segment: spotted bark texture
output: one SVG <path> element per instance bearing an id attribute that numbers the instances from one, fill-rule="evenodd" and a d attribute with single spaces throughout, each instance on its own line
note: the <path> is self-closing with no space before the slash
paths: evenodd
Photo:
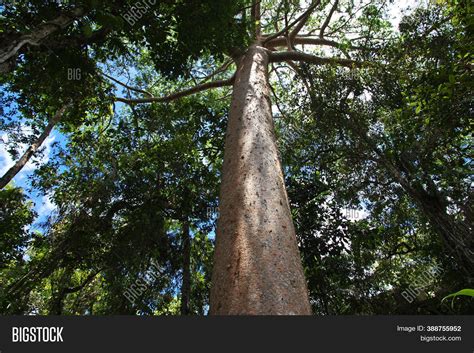
<path id="1" fill-rule="evenodd" d="M 269 59 L 267 50 L 257 45 L 252 45 L 241 60 L 235 79 L 231 110 L 227 130 L 220 200 L 220 217 L 218 221 L 210 306 L 210 315 L 307 315 L 311 314 L 305 278 L 303 272 L 277 148 L 269 95 L 268 68 Z"/>

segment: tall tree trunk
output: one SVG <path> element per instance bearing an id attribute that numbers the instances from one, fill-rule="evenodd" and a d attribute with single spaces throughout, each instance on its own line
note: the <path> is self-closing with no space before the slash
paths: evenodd
<path id="1" fill-rule="evenodd" d="M 189 302 L 190 298 L 191 286 L 191 270 L 190 266 L 191 254 L 191 238 L 189 232 L 189 223 L 186 219 L 183 223 L 182 235 L 183 237 L 183 270 L 181 292 L 181 306 L 180 310 L 182 315 L 189 315 L 190 311 Z"/>
<path id="2" fill-rule="evenodd" d="M 49 122 L 45 129 L 42 133 L 32 145 L 27 149 L 19 160 L 0 178 L 0 189 L 3 189 L 21 170 L 35 153 L 39 149 L 46 138 L 47 138 L 54 127 L 59 121 L 64 113 L 67 106 L 61 108 Z"/>
<path id="3" fill-rule="evenodd" d="M 269 96 L 268 67 L 268 55 L 266 49 L 253 44 L 240 61 L 236 76 L 226 138 L 220 201 L 220 217 L 218 221 L 210 303 L 210 314 L 228 314 L 307 315 L 311 314 L 305 277 L 303 271 L 281 167 L 279 159 Z"/>

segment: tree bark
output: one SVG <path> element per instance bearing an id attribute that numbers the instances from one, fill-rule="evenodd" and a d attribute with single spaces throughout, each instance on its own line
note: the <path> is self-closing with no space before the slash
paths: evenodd
<path id="1" fill-rule="evenodd" d="M 3 189 L 21 170 L 41 146 L 44 141 L 49 135 L 52 130 L 61 118 L 67 106 L 61 108 L 49 122 L 45 129 L 35 142 L 27 149 L 19 160 L 0 178 L 0 189 Z"/>
<path id="2" fill-rule="evenodd" d="M 210 314 L 225 315 L 245 314 L 250 315 L 311 315 L 306 282 L 304 275 L 278 153 L 269 95 L 268 68 L 269 59 L 267 50 L 257 45 L 252 45 L 239 63 L 234 86 L 232 102 L 226 136 L 222 181 L 220 197 L 220 217 L 218 221 L 210 303 Z"/>
<path id="3" fill-rule="evenodd" d="M 252 2 L 251 15 L 252 25 L 254 26 L 255 30 L 255 37 L 256 39 L 260 38 L 261 34 L 261 26 L 260 22 L 261 18 L 260 5 L 261 0 L 253 0 Z"/>
<path id="4" fill-rule="evenodd" d="M 39 46 L 44 39 L 58 31 L 72 24 L 75 19 L 84 15 L 86 11 L 82 8 L 77 8 L 69 13 L 62 13 L 56 18 L 51 21 L 42 24 L 32 29 L 30 33 L 21 35 L 17 37 L 11 35 L 1 39 L 0 46 L 0 73 L 7 73 L 13 69 L 14 65 L 8 65 L 7 62 L 15 58 L 21 50 L 23 46 L 28 45 Z"/>
<path id="5" fill-rule="evenodd" d="M 183 270 L 181 292 L 181 308 L 180 306 L 181 315 L 189 315 L 190 311 L 189 303 L 191 288 L 191 270 L 190 266 L 191 252 L 191 240 L 189 232 L 189 224 L 186 219 L 183 223 L 183 230 L 182 234 L 183 238 Z"/>

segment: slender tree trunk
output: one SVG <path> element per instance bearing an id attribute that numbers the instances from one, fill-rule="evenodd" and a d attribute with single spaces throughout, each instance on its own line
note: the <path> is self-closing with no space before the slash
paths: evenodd
<path id="1" fill-rule="evenodd" d="M 49 122 L 45 129 L 42 133 L 32 145 L 27 149 L 19 160 L 0 178 L 0 189 L 3 189 L 21 170 L 35 153 L 39 149 L 46 138 L 47 138 L 54 127 L 59 121 L 64 113 L 67 106 L 61 108 Z"/>
<path id="2" fill-rule="evenodd" d="M 474 269 L 474 262 L 472 246 L 473 242 L 472 231 L 472 226 L 467 215 L 465 220 L 456 220 L 453 216 L 448 214 L 447 209 L 448 203 L 446 199 L 437 189 L 432 180 L 428 179 L 426 184 L 430 186 L 426 190 L 420 182 L 416 182 L 416 178 L 410 175 L 414 170 L 413 163 L 408 160 L 397 160 L 392 157 L 388 157 L 386 153 L 382 152 L 369 137 L 366 131 L 364 131 L 350 120 L 346 120 L 349 128 L 359 136 L 372 151 L 374 151 L 379 158 L 380 164 L 385 168 L 395 181 L 399 183 L 403 189 L 430 223 L 436 233 L 439 235 L 443 242 L 448 255 L 453 256 L 459 268 L 468 275 L 468 279 L 472 279 L 472 273 Z M 407 176 L 402 176 L 402 170 Z"/>
<path id="3" fill-rule="evenodd" d="M 189 232 L 189 224 L 187 220 L 183 222 L 183 270 L 181 292 L 181 306 L 180 310 L 182 315 L 189 315 L 190 311 L 189 304 L 191 288 L 191 270 L 190 266 L 191 254 L 191 240 Z"/>
<path id="4" fill-rule="evenodd" d="M 266 49 L 254 44 L 249 49 L 240 62 L 235 79 L 232 103 L 227 130 L 220 200 L 220 217 L 218 222 L 210 305 L 210 314 L 228 314 L 307 315 L 311 314 L 305 277 L 303 271 L 281 167 L 279 159 L 269 96 L 268 69 L 268 55 Z"/>
<path id="5" fill-rule="evenodd" d="M 434 229 L 442 239 L 448 254 L 454 258 L 459 269 L 463 271 L 468 276 L 469 280 L 473 281 L 474 261 L 472 226 L 468 220 L 457 220 L 447 212 L 447 203 L 437 190 L 433 190 L 431 193 L 426 190 L 420 185 L 416 185 L 406 190 L 419 207 Z"/>

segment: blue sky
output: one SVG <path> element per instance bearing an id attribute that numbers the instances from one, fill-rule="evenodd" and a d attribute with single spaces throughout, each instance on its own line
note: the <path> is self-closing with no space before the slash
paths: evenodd
<path id="1" fill-rule="evenodd" d="M 34 172 L 37 169 L 38 165 L 42 165 L 48 162 L 51 156 L 52 146 L 53 142 L 65 143 L 65 137 L 55 130 L 53 130 L 49 137 L 44 141 L 42 148 L 43 153 L 32 158 L 18 174 L 13 178 L 13 185 L 23 188 L 28 197 L 34 204 L 34 208 L 38 215 L 36 222 L 38 224 L 45 221 L 50 214 L 54 211 L 55 206 L 50 200 L 48 196 L 36 191 L 32 191 L 30 185 L 29 178 Z M 0 175 L 3 175 L 15 162 L 7 151 L 6 148 L 6 143 L 8 143 L 8 135 L 6 132 L 0 131 Z M 28 146 L 26 145 L 21 145 L 19 149 L 20 154 L 24 152 Z M 28 128 L 24 125 L 25 132 L 29 132 Z"/>
<path id="2" fill-rule="evenodd" d="M 56 206 L 49 197 L 38 190 L 32 190 L 30 180 L 30 178 L 38 167 L 47 163 L 52 156 L 53 148 L 53 143 L 59 143 L 62 148 L 65 148 L 68 141 L 68 137 L 60 132 L 55 127 L 40 148 L 41 153 L 36 153 L 22 169 L 13 179 L 11 184 L 17 187 L 21 187 L 27 196 L 34 204 L 34 209 L 38 215 L 33 225 L 33 229 L 40 229 L 40 224 L 45 222 L 54 211 Z M 9 140 L 8 133 L 0 129 L 0 175 L 4 175 L 6 171 L 13 166 L 15 162 L 7 150 L 7 145 Z M 25 134 L 31 135 L 31 130 L 27 125 L 25 120 L 16 115 L 13 117 L 20 123 Z M 29 145 L 23 144 L 17 149 L 20 157 L 26 150 Z M 118 96 L 123 96 L 123 89 L 118 84 L 115 93 Z M 124 107 L 124 103 L 116 102 L 114 108 L 118 111 Z M 127 77 L 115 74 L 112 76 L 127 83 Z M 136 70 L 131 67 L 130 74 L 135 76 Z M 102 66 L 101 68 L 104 72 L 108 71 L 106 67 Z M 5 112 L 8 112 L 10 107 L 4 106 Z M 5 86 L 0 86 L 1 91 L 5 91 Z"/>

